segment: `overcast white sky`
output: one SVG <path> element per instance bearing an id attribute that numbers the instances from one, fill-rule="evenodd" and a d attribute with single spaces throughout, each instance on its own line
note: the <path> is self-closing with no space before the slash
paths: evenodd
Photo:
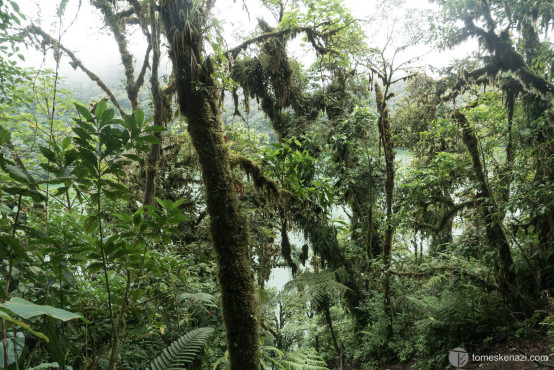
<path id="1" fill-rule="evenodd" d="M 98 12 L 89 4 L 88 0 L 82 0 L 79 12 L 77 12 L 79 0 L 70 0 L 63 19 L 63 29 L 67 29 L 62 38 L 63 45 L 74 51 L 87 67 L 102 77 L 102 72 L 116 68 L 120 65 L 119 54 L 114 39 L 105 31 L 98 31 L 102 21 Z M 223 21 L 229 36 L 229 47 L 236 43 L 233 39 L 234 35 L 246 35 L 254 29 L 258 17 L 263 18 L 271 23 L 272 17 L 259 6 L 260 1 L 252 0 L 247 1 L 250 19 L 242 8 L 242 1 L 220 0 L 216 4 L 216 16 Z M 29 18 L 38 22 L 56 38 L 58 30 L 58 21 L 55 10 L 60 0 L 19 0 L 20 7 Z M 395 33 L 400 33 L 399 26 L 400 22 L 415 13 L 411 10 L 406 11 L 402 10 L 389 16 L 394 19 L 381 23 L 374 21 L 367 26 L 369 35 L 374 35 L 371 39 L 372 46 L 384 46 L 386 34 L 395 26 Z M 447 65 L 454 57 L 459 58 L 466 56 L 469 52 L 463 48 L 453 51 L 439 53 L 421 45 L 417 49 L 406 52 L 404 59 L 428 53 L 420 64 L 431 64 L 438 67 Z M 378 16 L 378 5 L 382 1 L 372 0 L 346 0 L 345 3 L 356 19 L 365 19 Z M 137 61 L 142 61 L 145 48 L 145 43 L 142 34 L 138 33 L 131 41 L 130 48 L 133 52 Z M 31 49 L 24 52 L 27 66 L 40 67 L 43 61 L 42 54 Z M 87 78 L 82 72 L 73 70 L 68 64 L 68 57 L 64 57 L 60 71 L 60 75 L 72 78 Z M 431 7 L 426 0 L 407 0 L 408 8 L 422 10 Z M 297 47 L 295 53 L 298 58 L 306 58 L 306 50 Z M 50 54 L 46 62 L 46 67 L 53 68 L 53 62 Z M 467 46 L 471 49 L 476 50 L 476 43 Z M 70 24 L 77 13 L 77 19 L 70 27 Z M 398 43 L 402 43 L 401 36 Z M 375 28 L 381 31 L 376 33 Z"/>

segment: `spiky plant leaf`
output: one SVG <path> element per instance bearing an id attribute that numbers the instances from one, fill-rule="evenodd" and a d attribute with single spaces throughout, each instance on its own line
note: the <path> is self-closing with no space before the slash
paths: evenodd
<path id="1" fill-rule="evenodd" d="M 195 329 L 185 334 L 168 346 L 162 352 L 151 364 L 151 370 L 157 370 L 184 369 L 186 364 L 190 364 L 200 352 L 210 336 L 214 331 L 214 329 L 210 327 L 204 327 Z"/>

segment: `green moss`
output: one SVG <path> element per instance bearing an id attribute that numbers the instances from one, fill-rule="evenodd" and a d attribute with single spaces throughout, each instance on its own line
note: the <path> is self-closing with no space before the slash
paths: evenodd
<path id="1" fill-rule="evenodd" d="M 220 115 L 219 98 L 216 82 L 212 79 L 213 67 L 209 59 L 203 57 L 204 42 L 202 34 L 197 32 L 205 27 L 210 9 L 196 6 L 188 0 L 164 1 L 161 8 L 161 16 L 170 46 L 170 56 L 174 67 L 179 107 L 182 115 L 187 119 L 189 133 L 197 154 L 206 194 L 207 211 L 210 217 L 210 229 L 211 241 L 216 254 L 218 269 L 218 278 L 222 295 L 223 316 L 226 330 L 231 369 L 258 369 L 260 353 L 258 310 L 252 269 L 250 263 L 248 225 L 246 219 L 239 211 L 238 199 L 233 184 L 228 148 L 225 144 Z M 183 18 L 187 14 L 191 15 L 187 19 Z"/>

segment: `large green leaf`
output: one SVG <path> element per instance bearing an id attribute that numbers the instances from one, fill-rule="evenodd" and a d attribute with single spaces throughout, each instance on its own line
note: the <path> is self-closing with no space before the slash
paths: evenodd
<path id="1" fill-rule="evenodd" d="M 44 195 L 41 193 L 37 191 L 19 187 L 13 187 L 7 188 L 8 187 L 1 189 L 4 190 L 6 193 L 14 195 L 19 195 L 31 197 L 34 201 L 38 202 L 42 202 L 47 200 L 48 198 Z"/>
<path id="2" fill-rule="evenodd" d="M 102 124 L 107 124 L 111 121 L 114 116 L 114 110 L 112 109 L 107 109 L 102 113 L 101 120 L 104 123 Z"/>
<path id="3" fill-rule="evenodd" d="M 133 115 L 138 126 L 139 127 L 141 127 L 144 121 L 144 112 L 140 109 L 138 109 L 133 112 Z"/>
<path id="4" fill-rule="evenodd" d="M 54 152 L 48 148 L 44 146 L 39 146 L 39 148 L 44 157 L 51 162 L 56 162 L 56 156 Z"/>
<path id="5" fill-rule="evenodd" d="M 61 309 L 46 305 L 38 305 L 21 298 L 15 297 L 0 305 L 0 310 L 13 315 L 26 319 L 41 315 L 47 315 L 63 321 L 66 321 L 78 318 L 89 324 L 91 322 L 82 316 L 80 313 L 74 313 Z"/>
<path id="6" fill-rule="evenodd" d="M 98 118 L 102 117 L 102 115 L 107 108 L 107 105 L 105 101 L 104 100 L 100 100 L 97 104 L 95 110 L 95 116 Z"/>
<path id="7" fill-rule="evenodd" d="M 10 133 L 9 131 L 4 129 L 0 129 L 0 145 L 5 143 L 6 142 L 10 139 Z"/>
<path id="8" fill-rule="evenodd" d="M 84 231 L 88 234 L 90 234 L 95 231 L 98 227 L 98 219 L 96 215 L 90 215 L 85 219 L 83 223 L 83 227 Z"/>
<path id="9" fill-rule="evenodd" d="M 13 249 L 15 257 L 19 259 L 29 259 L 29 258 L 25 250 L 22 245 L 18 239 L 14 238 L 7 234 L 0 234 L 0 245 L 6 245 L 10 248 L 5 248 L 6 251 L 10 250 L 8 249 Z"/>
<path id="10" fill-rule="evenodd" d="M 76 108 L 78 111 L 86 120 L 93 121 L 93 117 L 91 113 L 88 110 L 88 109 L 83 106 L 76 104 L 75 103 Z"/>
<path id="11" fill-rule="evenodd" d="M 5 167 L 9 175 L 14 179 L 20 182 L 29 183 L 35 183 L 35 180 L 21 169 L 18 167 L 8 164 Z"/>

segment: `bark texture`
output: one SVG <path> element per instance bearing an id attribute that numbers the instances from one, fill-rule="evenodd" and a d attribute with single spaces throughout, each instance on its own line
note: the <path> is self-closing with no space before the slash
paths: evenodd
<path id="1" fill-rule="evenodd" d="M 259 330 L 255 289 L 249 255 L 249 233 L 246 219 L 239 211 L 238 199 L 233 186 L 228 149 L 225 145 L 219 106 L 218 90 L 213 77 L 214 69 L 209 58 L 204 58 L 204 42 L 201 30 L 205 28 L 213 1 L 201 2 L 182 0 L 168 0 L 163 2 L 160 11 L 175 75 L 179 107 L 188 124 L 188 130 L 197 153 L 206 193 L 207 210 L 210 217 L 211 238 L 217 258 L 219 282 L 222 294 L 223 316 L 226 330 L 231 369 L 257 369 L 259 365 L 260 347 L 258 334 Z"/>

